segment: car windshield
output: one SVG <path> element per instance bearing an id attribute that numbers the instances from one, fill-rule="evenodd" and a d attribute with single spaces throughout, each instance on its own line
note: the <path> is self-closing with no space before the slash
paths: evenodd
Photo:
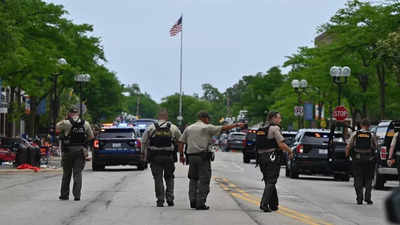
<path id="1" fill-rule="evenodd" d="M 242 140 L 246 139 L 245 138 L 245 135 L 243 134 L 232 134 L 231 137 L 231 139 Z"/>
<path id="2" fill-rule="evenodd" d="M 385 137 L 387 129 L 387 127 L 378 127 L 376 131 L 376 136 L 381 139 L 383 139 Z"/>
<path id="3" fill-rule="evenodd" d="M 135 136 L 134 129 L 132 128 L 122 128 L 120 129 L 114 128 L 110 129 L 106 129 L 102 132 L 100 134 L 100 138 L 134 138 Z"/>
<path id="4" fill-rule="evenodd" d="M 327 132 L 307 132 L 304 134 L 303 141 L 303 142 L 310 143 L 320 143 L 318 144 L 327 143 L 329 140 L 329 133 Z M 335 142 L 344 142 L 343 135 L 341 134 L 336 133 L 334 139 Z"/>

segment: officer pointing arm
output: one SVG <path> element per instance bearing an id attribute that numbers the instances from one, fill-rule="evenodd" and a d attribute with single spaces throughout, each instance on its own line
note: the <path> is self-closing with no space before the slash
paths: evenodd
<path id="1" fill-rule="evenodd" d="M 398 131 L 394 136 L 391 143 L 390 148 L 389 154 L 389 158 L 387 162 L 388 166 L 390 166 L 391 167 L 395 162 L 396 161 L 394 157 L 394 153 L 396 148 L 400 148 L 400 146 L 397 146 L 399 142 L 398 143 L 399 133 Z"/>
<path id="2" fill-rule="evenodd" d="M 221 131 L 225 131 L 230 130 L 236 127 L 244 128 L 243 127 L 247 124 L 243 123 L 233 123 L 228 125 L 222 126 Z M 180 156 L 180 161 L 183 165 L 185 163 L 184 150 L 184 144 L 186 144 L 182 142 L 178 142 L 178 149 Z M 185 139 L 185 136 L 182 138 Z M 184 134 L 185 135 L 188 133 Z"/>

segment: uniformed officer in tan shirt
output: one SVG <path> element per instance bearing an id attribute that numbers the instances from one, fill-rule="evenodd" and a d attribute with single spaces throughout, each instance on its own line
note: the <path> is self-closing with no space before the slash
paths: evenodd
<path id="1" fill-rule="evenodd" d="M 391 167 L 395 164 L 396 160 L 398 160 L 400 155 L 400 146 L 396 146 L 399 145 L 398 140 L 399 136 L 399 132 L 396 132 L 392 139 L 391 146 L 390 144 L 389 158 L 387 161 L 388 166 Z M 400 164 L 398 161 L 397 163 L 397 168 L 399 176 L 398 177 L 400 181 Z"/>
<path id="2" fill-rule="evenodd" d="M 400 146 L 396 146 L 398 137 L 399 136 L 399 132 L 396 132 L 392 139 L 390 147 L 389 156 L 389 158 L 387 162 L 389 166 L 390 166 L 394 165 L 395 161 L 396 163 L 395 152 L 396 148 L 400 148 Z M 396 152 L 398 154 L 400 154 L 400 153 L 398 153 Z"/>
<path id="3" fill-rule="evenodd" d="M 63 174 L 61 188 L 60 200 L 69 200 L 69 189 L 71 177 L 73 174 L 73 193 L 75 201 L 79 201 L 81 197 L 82 177 L 82 171 L 85 165 L 85 160 L 91 160 L 88 156 L 88 147 L 87 142 L 94 139 L 93 132 L 90 125 L 87 121 L 84 121 L 83 126 L 84 132 L 83 130 L 84 135 L 80 143 L 71 143 L 71 140 L 69 139 L 71 130 L 73 126 L 71 122 L 72 121 L 76 123 L 81 123 L 81 119 L 79 117 L 79 111 L 76 107 L 72 107 L 69 111 L 68 118 L 69 119 L 60 121 L 56 126 L 56 132 L 62 140 L 62 160 Z"/>
<path id="4" fill-rule="evenodd" d="M 168 121 L 168 113 L 166 109 L 161 109 L 158 115 L 158 120 L 156 123 L 159 127 L 169 129 L 168 133 L 161 132 L 162 135 L 168 135 L 163 138 L 157 137 L 157 130 L 155 124 L 150 125 L 144 133 L 142 137 L 142 152 L 144 153 L 145 159 L 149 159 L 151 167 L 151 169 L 155 184 L 155 190 L 157 201 L 157 207 L 162 207 L 166 198 L 168 206 L 174 206 L 174 177 L 176 152 L 175 149 L 177 142 L 181 136 L 181 132 L 177 126 Z M 166 190 L 164 187 L 163 176 L 166 184 Z M 158 141 L 159 143 L 154 143 Z"/>
<path id="5" fill-rule="evenodd" d="M 216 126 L 209 123 L 210 118 L 208 113 L 204 111 L 200 111 L 198 114 L 198 121 L 185 129 L 180 139 L 179 149 L 180 155 L 180 160 L 183 164 L 185 162 L 184 153 L 183 155 L 184 144 L 187 144 L 187 153 L 189 164 L 189 169 L 188 176 L 190 180 L 189 183 L 189 199 L 191 208 L 195 208 L 198 210 L 207 210 L 210 208 L 206 204 L 207 197 L 210 190 L 211 170 L 211 163 L 209 147 L 212 143 L 212 137 L 218 135 L 225 130 L 229 130 L 236 127 L 244 127 L 245 123 L 239 123 L 223 126 Z"/>

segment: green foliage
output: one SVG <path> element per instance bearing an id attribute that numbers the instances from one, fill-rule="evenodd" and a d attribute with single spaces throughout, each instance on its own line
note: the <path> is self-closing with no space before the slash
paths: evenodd
<path id="1" fill-rule="evenodd" d="M 190 124 L 197 121 L 197 113 L 202 110 L 208 111 L 210 115 L 212 123 L 218 123 L 219 118 L 211 112 L 212 107 L 211 103 L 205 100 L 199 99 L 193 96 L 183 95 L 182 98 L 182 106 L 183 110 L 182 114 L 183 118 L 183 124 Z M 175 95 L 168 96 L 162 99 L 162 103 L 160 105 L 161 108 L 167 108 L 169 116 L 169 120 L 176 124 L 177 124 L 177 117 L 179 114 L 179 94 L 173 94 Z"/>
<path id="2" fill-rule="evenodd" d="M 124 92 L 129 94 L 127 95 L 129 96 L 124 96 L 123 99 L 123 111 L 128 113 L 132 115 L 136 115 L 140 117 L 138 118 L 156 118 L 156 113 L 158 112 L 159 108 L 158 104 L 152 99 L 151 98 L 149 94 L 145 93 L 141 93 L 140 89 L 138 84 L 132 84 L 124 88 Z M 137 115 L 137 110 L 139 110 L 139 114 Z"/>

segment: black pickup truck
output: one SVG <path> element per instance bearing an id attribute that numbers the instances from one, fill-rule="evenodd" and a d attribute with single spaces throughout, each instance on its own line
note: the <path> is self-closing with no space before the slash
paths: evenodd
<path id="1" fill-rule="evenodd" d="M 378 125 L 376 129 L 376 135 L 378 144 L 378 148 L 376 153 L 377 155 L 375 174 L 373 182 L 374 189 L 383 189 L 384 185 L 387 180 L 398 180 L 398 173 L 397 168 L 398 164 L 397 159 L 395 164 L 391 167 L 387 166 L 387 162 L 389 155 L 390 145 L 393 138 L 394 134 L 400 130 L 400 120 L 389 120 L 385 121 L 381 121 Z"/>

